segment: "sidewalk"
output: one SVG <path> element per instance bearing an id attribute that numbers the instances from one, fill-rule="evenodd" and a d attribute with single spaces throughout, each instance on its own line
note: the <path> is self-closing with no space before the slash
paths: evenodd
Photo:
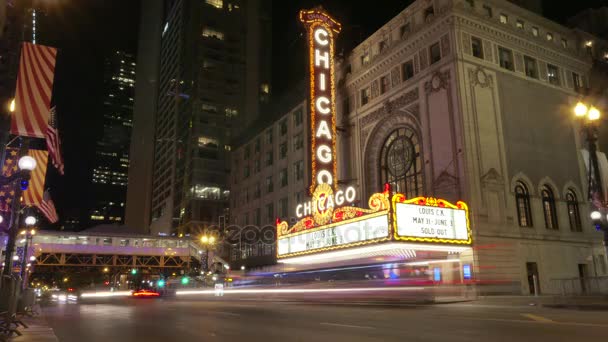
<path id="1" fill-rule="evenodd" d="M 512 306 L 539 306 L 550 308 L 559 308 L 583 310 L 608 310 L 608 296 L 482 296 L 478 296 L 480 297 L 470 302 L 479 305 Z"/>
<path id="2" fill-rule="evenodd" d="M 27 328 L 20 327 L 18 330 L 22 333 L 22 336 L 16 336 L 9 339 L 10 341 L 21 342 L 55 342 L 59 341 L 54 333 L 53 329 L 49 326 L 44 317 L 44 313 L 33 318 L 29 317 L 25 317 L 21 320 L 29 327 Z"/>

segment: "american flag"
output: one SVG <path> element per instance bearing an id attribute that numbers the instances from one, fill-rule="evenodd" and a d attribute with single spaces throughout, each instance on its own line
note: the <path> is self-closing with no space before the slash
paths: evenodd
<path id="1" fill-rule="evenodd" d="M 56 223 L 59 219 L 55 208 L 54 203 L 51 198 L 50 194 L 48 190 L 47 189 L 44 193 L 43 198 L 39 205 L 38 206 L 39 209 L 44 215 L 50 223 Z"/>
<path id="2" fill-rule="evenodd" d="M 55 107 L 52 107 L 50 111 L 49 122 L 47 127 L 45 136 L 47 148 L 51 158 L 52 163 L 61 175 L 65 174 L 64 173 L 64 165 L 63 160 L 61 155 L 60 144 L 60 140 L 58 132 L 57 124 L 56 113 Z"/>
<path id="3" fill-rule="evenodd" d="M 29 156 L 33 157 L 36 162 L 36 168 L 31 173 L 28 188 L 23 193 L 23 204 L 30 206 L 38 205 L 43 200 L 43 192 L 45 185 L 46 175 L 48 160 L 48 153 L 44 150 L 39 150 L 31 149 L 27 152 Z"/>
<path id="4" fill-rule="evenodd" d="M 39 138 L 45 138 L 45 134 L 49 119 L 48 117 L 49 113 L 52 91 L 57 50 L 51 47 L 24 42 L 22 45 L 15 97 L 15 111 L 12 115 L 11 129 L 11 133 L 15 135 Z"/>

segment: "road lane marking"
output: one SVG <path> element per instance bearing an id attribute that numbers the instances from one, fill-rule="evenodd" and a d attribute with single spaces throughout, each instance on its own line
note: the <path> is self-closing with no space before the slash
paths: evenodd
<path id="1" fill-rule="evenodd" d="M 541 316 L 528 313 L 524 313 L 526 314 L 520 314 L 525 317 L 533 320 L 538 322 L 547 323 L 556 323 L 556 322 L 552 320 Z"/>
<path id="2" fill-rule="evenodd" d="M 232 316 L 241 316 L 240 314 L 236 313 L 229 312 L 223 311 L 212 311 L 219 314 L 220 314 Z"/>
<path id="3" fill-rule="evenodd" d="M 321 322 L 320 325 L 334 326 L 341 327 L 353 328 L 366 329 L 375 329 L 374 327 L 368 326 L 352 325 L 335 323 L 323 322 Z"/>

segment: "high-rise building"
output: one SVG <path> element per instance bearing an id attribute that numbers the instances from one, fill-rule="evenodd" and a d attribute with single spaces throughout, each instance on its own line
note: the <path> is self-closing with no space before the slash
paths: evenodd
<path id="1" fill-rule="evenodd" d="M 120 51 L 116 51 L 105 58 L 103 106 L 103 132 L 96 144 L 96 156 L 92 174 L 94 198 L 94 203 L 89 212 L 89 219 L 92 224 L 112 223 L 124 223 L 124 218 L 129 160 L 129 151 L 131 136 L 133 109 L 136 64 L 134 55 Z"/>
<path id="2" fill-rule="evenodd" d="M 125 223 L 129 228 L 144 233 L 149 232 L 150 216 L 153 155 L 155 139 L 154 126 L 154 121 L 158 97 L 159 68 L 161 37 L 163 17 L 163 10 L 164 0 L 149 0 L 141 4 L 141 8 L 137 60 L 135 99 L 134 104 L 133 123 L 126 208 Z"/>
<path id="3" fill-rule="evenodd" d="M 160 55 L 155 114 L 149 119 L 154 121 L 154 142 L 151 187 L 150 208 L 141 205 L 139 213 L 130 211 L 130 215 L 148 215 L 151 221 L 150 228 L 152 233 L 193 233 L 224 222 L 227 216 L 229 190 L 227 184 L 229 169 L 228 156 L 231 149 L 230 143 L 235 134 L 255 120 L 270 97 L 270 50 L 261 44 L 268 44 L 270 33 L 269 1 L 207 0 L 203 1 L 183 0 L 164 1 L 164 18 L 160 35 Z M 131 178 L 146 174 L 142 167 Z"/>

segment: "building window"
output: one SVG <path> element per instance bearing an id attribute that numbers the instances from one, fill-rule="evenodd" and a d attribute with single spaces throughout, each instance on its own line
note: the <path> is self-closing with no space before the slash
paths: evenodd
<path id="1" fill-rule="evenodd" d="M 301 106 L 300 108 L 296 110 L 293 114 L 294 120 L 294 124 L 296 127 L 302 124 L 303 114 Z"/>
<path id="2" fill-rule="evenodd" d="M 271 166 L 273 163 L 273 151 L 271 150 L 266 152 L 266 166 Z"/>
<path id="3" fill-rule="evenodd" d="M 286 158 L 288 150 L 287 146 L 287 142 L 284 142 L 280 144 L 279 149 L 279 155 L 280 159 L 282 159 Z"/>
<path id="4" fill-rule="evenodd" d="M 410 22 L 406 22 L 405 24 L 400 27 L 400 37 L 403 38 L 408 35 L 411 31 L 411 26 Z"/>
<path id="5" fill-rule="evenodd" d="M 559 70 L 557 66 L 548 63 L 547 68 L 547 76 L 550 83 L 554 85 L 560 85 Z"/>
<path id="6" fill-rule="evenodd" d="M 272 176 L 268 176 L 266 179 L 266 192 L 268 193 L 272 193 L 273 191 L 273 181 Z"/>
<path id="7" fill-rule="evenodd" d="M 260 172 L 261 168 L 261 166 L 260 159 L 256 159 L 254 162 L 254 172 L 256 173 Z"/>
<path id="8" fill-rule="evenodd" d="M 418 135 L 411 127 L 402 127 L 395 130 L 387 137 L 381 150 L 380 159 L 379 171 L 381 175 L 380 179 L 381 181 L 380 186 L 388 182 L 395 191 L 405 194 L 407 198 L 412 198 L 420 195 L 423 190 L 423 181 L 421 151 Z"/>
<path id="9" fill-rule="evenodd" d="M 555 204 L 555 198 L 551 189 L 546 185 L 545 185 L 541 191 L 541 196 L 542 202 L 545 221 L 545 226 L 547 229 L 556 230 L 558 229 L 558 225 L 556 209 Z"/>
<path id="10" fill-rule="evenodd" d="M 302 180 L 304 177 L 304 164 L 303 160 L 301 160 L 294 163 L 294 177 L 296 181 Z"/>
<path id="11" fill-rule="evenodd" d="M 266 206 L 267 219 L 267 223 L 272 223 L 274 220 L 275 219 L 274 214 L 274 207 L 273 203 L 268 203 Z"/>
<path id="12" fill-rule="evenodd" d="M 524 62 L 525 72 L 527 76 L 533 78 L 537 79 L 538 77 L 538 72 L 537 63 L 535 59 L 528 56 L 524 56 Z"/>
<path id="13" fill-rule="evenodd" d="M 593 54 L 593 41 L 590 40 L 585 42 L 585 47 L 587 52 L 591 57 Z"/>
<path id="14" fill-rule="evenodd" d="M 500 22 L 500 23 L 504 24 L 508 24 L 508 16 L 505 14 L 501 13 L 499 18 Z"/>
<path id="15" fill-rule="evenodd" d="M 484 13 L 487 17 L 492 18 L 493 16 L 492 9 L 491 7 L 487 5 L 483 5 L 483 9 Z"/>
<path id="16" fill-rule="evenodd" d="M 302 148 L 303 148 L 303 135 L 301 132 L 294 137 L 294 150 L 296 151 Z"/>
<path id="17" fill-rule="evenodd" d="M 473 56 L 478 58 L 483 59 L 483 51 L 481 38 L 473 37 L 471 39 L 471 44 Z"/>
<path id="18" fill-rule="evenodd" d="M 247 145 L 244 149 L 244 158 L 245 160 L 249 159 L 250 153 L 250 145 Z"/>
<path id="19" fill-rule="evenodd" d="M 580 75 L 574 72 L 572 72 L 572 78 L 574 89 L 576 92 L 580 92 L 583 90 L 583 86 L 582 84 Z"/>
<path id="20" fill-rule="evenodd" d="M 262 225 L 261 224 L 261 210 L 260 208 L 256 208 L 254 213 L 255 215 L 254 221 L 255 220 L 254 224 L 258 226 Z M 249 254 L 251 257 L 252 252 L 250 250 Z M 251 245 L 248 245 L 248 247 L 251 247 Z"/>
<path id="21" fill-rule="evenodd" d="M 256 182 L 255 184 L 254 191 L 254 198 L 256 199 L 260 198 L 261 194 L 261 189 L 260 182 Z"/>
<path id="22" fill-rule="evenodd" d="M 441 59 L 441 55 L 439 43 L 435 43 L 430 46 L 430 50 L 431 64 L 433 64 L 437 62 Z"/>
<path id="23" fill-rule="evenodd" d="M 513 66 L 514 68 L 513 61 L 513 54 L 511 50 L 500 47 L 498 48 L 499 52 L 499 56 L 500 66 L 503 68 L 513 71 Z"/>
<path id="24" fill-rule="evenodd" d="M 368 86 L 367 88 L 361 89 L 361 103 L 362 105 L 366 105 L 369 101 L 370 97 L 370 89 Z"/>
<path id="25" fill-rule="evenodd" d="M 284 168 L 280 170 L 279 175 L 279 180 L 281 187 L 284 187 L 288 185 L 288 175 L 287 168 Z"/>
<path id="26" fill-rule="evenodd" d="M 260 151 L 260 138 L 258 138 L 255 140 L 254 147 L 254 151 L 255 153 L 259 153 Z"/>
<path id="27" fill-rule="evenodd" d="M 205 2 L 210 5 L 216 8 L 221 9 L 223 8 L 223 0 L 206 0 Z"/>
<path id="28" fill-rule="evenodd" d="M 425 21 L 427 21 L 433 18 L 434 14 L 434 7 L 432 6 L 430 6 L 426 8 L 424 12 L 424 17 Z"/>
<path id="29" fill-rule="evenodd" d="M 475 7 L 474 2 L 474 0 L 466 0 L 466 2 L 470 8 L 474 8 Z"/>
<path id="30" fill-rule="evenodd" d="M 283 119 L 280 123 L 280 135 L 283 136 L 287 133 L 288 130 L 287 119 Z"/>
<path id="31" fill-rule="evenodd" d="M 525 25 L 523 20 L 518 19 L 516 22 L 516 27 L 519 29 L 525 30 L 523 29 L 525 29 Z"/>
<path id="32" fill-rule="evenodd" d="M 270 145 L 271 144 L 273 143 L 273 132 L 272 128 L 271 128 L 266 131 L 266 143 Z"/>
<path id="33" fill-rule="evenodd" d="M 280 208 L 280 214 L 281 218 L 286 219 L 288 215 L 288 198 L 286 197 L 282 198 L 281 198 L 279 202 Z"/>
<path id="34" fill-rule="evenodd" d="M 539 35 L 539 31 L 538 27 L 532 27 L 532 32 L 533 36 L 538 37 Z"/>
<path id="35" fill-rule="evenodd" d="M 547 33 L 546 36 L 546 40 L 549 41 L 553 41 L 553 34 L 551 33 Z"/>
<path id="36" fill-rule="evenodd" d="M 382 76 L 380 79 L 380 93 L 383 94 L 389 89 L 389 77 L 387 76 Z"/>
<path id="37" fill-rule="evenodd" d="M 388 41 L 386 40 L 384 40 L 379 43 L 379 52 L 381 53 L 385 51 L 388 47 Z"/>
<path id="38" fill-rule="evenodd" d="M 367 65 L 370 61 L 370 59 L 369 52 L 365 52 L 360 58 L 361 60 L 361 64 L 363 65 Z"/>
<path id="39" fill-rule="evenodd" d="M 214 38 L 220 40 L 224 40 L 224 33 L 208 27 L 205 27 L 203 30 L 202 35 L 203 37 L 208 38 Z"/>
<path id="40" fill-rule="evenodd" d="M 524 183 L 518 181 L 515 187 L 515 193 L 516 203 L 518 218 L 518 222 L 520 227 L 533 227 L 532 221 L 530 201 L 530 196 L 527 188 Z"/>
<path id="41" fill-rule="evenodd" d="M 571 231 L 576 232 L 582 232 L 582 226 L 578 202 L 575 192 L 571 189 L 569 189 L 566 195 L 566 200 L 569 219 L 570 227 Z"/>
<path id="42" fill-rule="evenodd" d="M 246 166 L 245 166 L 243 170 L 244 174 L 244 177 L 245 179 L 249 177 L 250 175 L 250 170 L 248 165 Z"/>
<path id="43" fill-rule="evenodd" d="M 402 78 L 404 81 L 409 79 L 413 77 L 414 75 L 414 69 L 413 60 L 410 60 L 402 64 Z"/>
<path id="44" fill-rule="evenodd" d="M 566 39 L 562 38 L 561 40 L 561 44 L 564 49 L 568 48 L 568 41 Z"/>

